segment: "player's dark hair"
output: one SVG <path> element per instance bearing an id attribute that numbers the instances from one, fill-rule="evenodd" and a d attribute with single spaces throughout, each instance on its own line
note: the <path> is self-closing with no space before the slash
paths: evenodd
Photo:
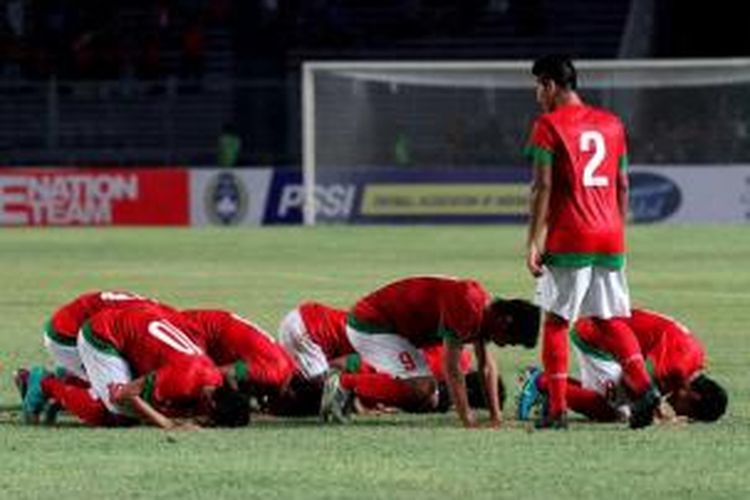
<path id="1" fill-rule="evenodd" d="M 217 388 L 212 395 L 213 405 L 210 417 L 214 425 L 218 427 L 237 427 L 248 426 L 250 419 L 250 409 L 249 398 L 241 392 L 226 385 Z"/>
<path id="2" fill-rule="evenodd" d="M 525 300 L 519 299 L 508 300 L 496 298 L 490 306 L 490 313 L 492 317 L 496 318 L 500 321 L 505 322 L 505 334 L 506 342 L 511 345 L 521 345 L 527 348 L 532 348 L 536 346 L 539 334 L 541 319 L 541 312 L 539 307 Z M 511 318 L 507 321 L 507 317 Z"/>
<path id="3" fill-rule="evenodd" d="M 577 87 L 577 72 L 572 61 L 568 56 L 557 54 L 542 56 L 534 62 L 532 69 L 532 74 L 542 81 L 554 81 L 558 86 L 567 90 L 575 90 Z"/>
<path id="4" fill-rule="evenodd" d="M 699 421 L 708 422 L 713 422 L 717 420 L 725 413 L 728 401 L 726 390 L 713 380 L 705 375 L 701 374 L 692 381 L 689 388 L 696 393 L 699 397 L 697 401 L 692 403 L 689 417 Z"/>

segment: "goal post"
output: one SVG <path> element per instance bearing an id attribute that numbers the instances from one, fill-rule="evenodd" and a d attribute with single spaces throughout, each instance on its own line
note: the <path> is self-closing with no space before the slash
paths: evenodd
<path id="1" fill-rule="evenodd" d="M 315 186 L 364 171 L 382 176 L 394 169 L 411 172 L 423 169 L 452 171 L 470 168 L 491 169 L 524 165 L 520 153 L 533 118 L 539 113 L 534 98 L 531 61 L 415 61 L 385 62 L 314 61 L 302 63 L 302 165 L 305 196 L 304 223 L 315 224 L 319 210 Z M 612 109 L 624 119 L 629 133 L 631 161 L 649 164 L 730 164 L 750 161 L 750 58 L 719 59 L 627 60 L 576 60 L 580 90 L 587 102 Z"/>

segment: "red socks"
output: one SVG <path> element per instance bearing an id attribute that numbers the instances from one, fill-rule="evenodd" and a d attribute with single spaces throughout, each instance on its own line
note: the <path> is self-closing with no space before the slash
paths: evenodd
<path id="1" fill-rule="evenodd" d="M 88 388 L 81 387 L 80 384 L 70 384 L 51 376 L 43 379 L 41 383 L 43 393 L 47 396 L 55 400 L 59 403 L 68 411 L 73 414 L 85 423 L 92 426 L 101 426 L 108 425 L 111 421 L 111 415 L 101 400 L 94 398 L 90 393 Z"/>
<path id="2" fill-rule="evenodd" d="M 626 385 L 637 395 L 643 394 L 651 385 L 651 380 L 645 364 L 640 346 L 635 335 L 626 322 L 619 318 L 613 318 L 608 320 L 594 319 L 599 330 L 602 334 L 598 342 L 606 351 L 612 353 L 622 367 Z"/>
<path id="3" fill-rule="evenodd" d="M 567 408 L 566 399 L 566 391 L 568 372 L 568 324 L 566 320 L 546 318 L 543 327 L 542 361 L 547 382 L 550 416 L 557 416 L 565 412 Z"/>
<path id="4" fill-rule="evenodd" d="M 386 406 L 396 407 L 404 409 L 419 408 L 424 402 L 424 398 L 410 385 L 387 374 L 377 373 L 354 374 L 344 373 L 340 377 L 342 388 L 353 391 L 356 396 L 368 403 L 380 403 Z"/>
<path id="5" fill-rule="evenodd" d="M 619 417 L 617 412 L 610 406 L 605 397 L 592 390 L 581 387 L 580 381 L 568 377 L 566 389 L 566 400 L 570 409 L 591 419 L 602 422 L 607 422 L 616 421 Z M 537 385 L 540 391 L 544 392 L 548 392 L 548 381 L 546 375 L 544 374 L 538 378 Z"/>

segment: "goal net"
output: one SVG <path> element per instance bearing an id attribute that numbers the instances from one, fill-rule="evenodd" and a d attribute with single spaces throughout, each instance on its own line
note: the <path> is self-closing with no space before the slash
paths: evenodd
<path id="1" fill-rule="evenodd" d="M 508 62 L 308 62 L 303 65 L 303 175 L 306 195 L 304 215 L 306 224 L 314 224 L 321 200 L 316 200 L 315 187 L 365 173 L 385 180 L 394 172 L 477 170 L 525 166 L 521 151 L 537 110 L 529 61 Z M 750 163 L 750 59 L 578 61 L 579 89 L 587 103 L 605 106 L 621 116 L 629 132 L 630 163 L 677 165 Z"/>

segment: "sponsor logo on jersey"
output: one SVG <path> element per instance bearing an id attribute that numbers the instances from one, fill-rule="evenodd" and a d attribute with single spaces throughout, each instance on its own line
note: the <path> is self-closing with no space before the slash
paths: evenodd
<path id="1" fill-rule="evenodd" d="M 224 171 L 217 174 L 207 182 L 204 198 L 204 204 L 208 218 L 213 224 L 230 225 L 236 224 L 244 218 L 248 209 L 248 192 L 239 178 L 232 172 Z"/>
<path id="2" fill-rule="evenodd" d="M 632 219 L 636 222 L 654 222 L 667 219 L 678 210 L 682 202 L 682 194 L 677 184 L 667 177 L 655 173 L 637 172 L 631 172 L 629 177 L 630 189 L 630 208 Z"/>

